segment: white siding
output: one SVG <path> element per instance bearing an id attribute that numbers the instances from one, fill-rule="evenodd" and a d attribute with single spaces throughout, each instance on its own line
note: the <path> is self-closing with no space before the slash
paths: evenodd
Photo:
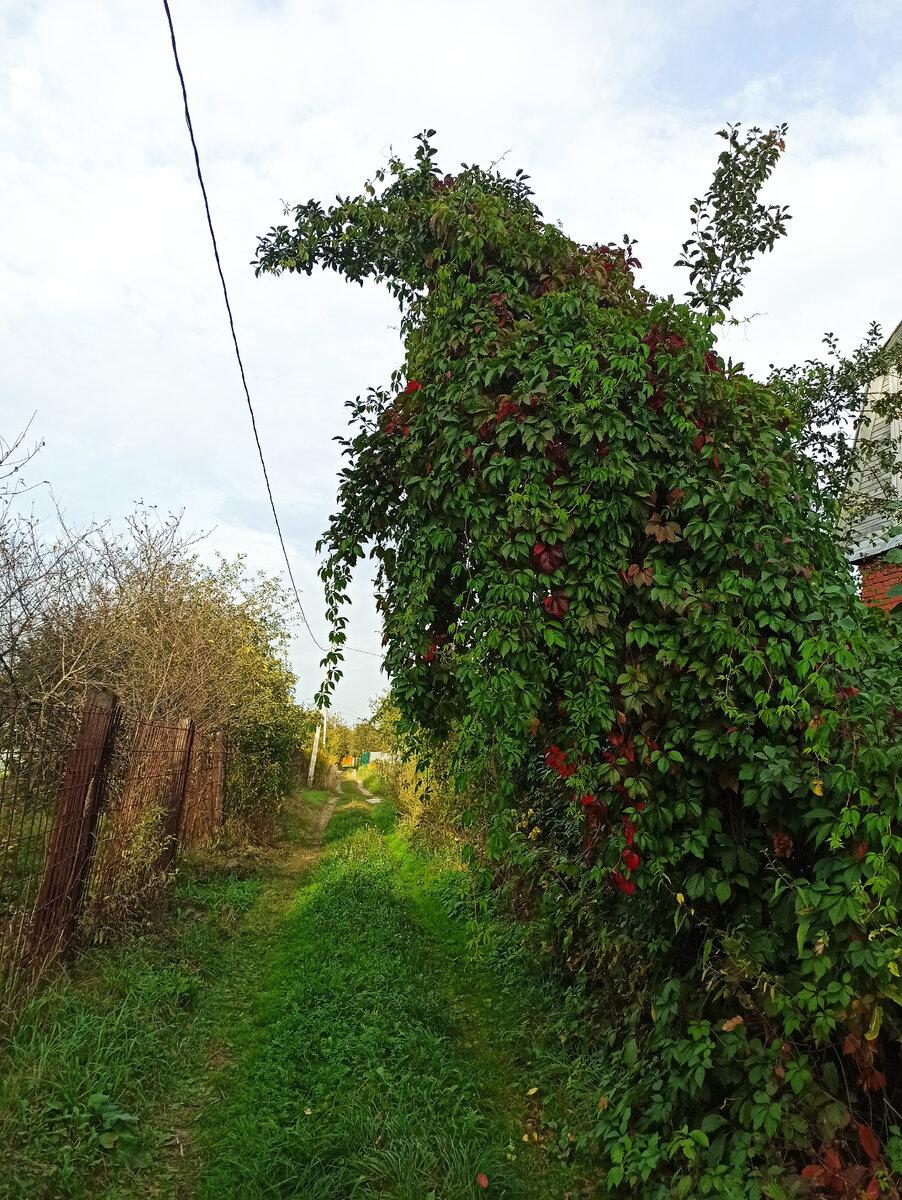
<path id="1" fill-rule="evenodd" d="M 866 420 L 859 429 L 855 442 L 895 440 L 902 440 L 902 420 L 889 421 L 873 412 L 873 405 L 876 399 L 886 392 L 898 393 L 902 387 L 902 381 L 896 373 L 874 379 L 865 398 L 864 415 Z M 888 548 L 889 543 L 886 537 L 887 519 L 877 514 L 859 520 L 853 524 L 851 558 L 856 561 Z M 878 472 L 873 464 L 867 469 L 867 474 L 856 473 L 850 480 L 849 487 L 852 491 L 877 498 L 895 497 L 902 500 L 902 476 Z M 888 339 L 887 346 L 902 339 L 902 322 Z"/>

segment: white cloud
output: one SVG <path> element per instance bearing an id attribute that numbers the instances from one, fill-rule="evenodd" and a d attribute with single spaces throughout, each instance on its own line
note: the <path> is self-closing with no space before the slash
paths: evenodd
<path id="1" fill-rule="evenodd" d="M 888 68 L 899 39 L 890 4 L 871 3 L 881 33 L 879 48 L 853 6 L 812 27 L 804 5 L 626 2 L 507 0 L 365 5 L 359 0 L 325 4 L 174 1 L 173 12 L 220 246 L 271 477 L 311 624 L 325 634 L 313 546 L 332 509 L 345 400 L 386 379 L 399 360 L 396 307 L 386 293 L 349 287 L 333 276 L 255 280 L 249 265 L 257 236 L 281 218 L 281 203 L 356 191 L 394 146 L 405 154 L 417 129 L 436 127 L 443 165 L 492 160 L 511 148 L 505 163 L 530 171 L 542 210 L 584 241 L 637 235 L 648 287 L 680 293 L 686 280 L 671 267 L 687 229 L 687 201 L 705 187 L 718 148 L 711 133 L 726 121 L 791 122 L 789 149 L 770 193 L 793 208 L 792 236 L 754 272 L 743 312 L 763 314 L 730 336 L 729 348 L 757 370 L 814 352 L 825 328 L 853 341 L 873 316 L 892 327 L 900 314 L 900 86 Z M 9 433 L 36 409 L 36 428 L 48 441 L 41 465 L 74 519 L 120 515 L 140 496 L 165 508 L 185 508 L 191 526 L 216 527 L 209 544 L 273 572 L 281 566 L 215 273 L 161 5 L 111 7 L 101 1 L 29 0 L 0 16 L 0 171 L 0 327 L 2 431 Z M 358 712 L 383 684 L 376 659 L 350 656 L 336 702 Z M 355 585 L 350 642 L 378 650 L 377 623 L 365 573 Z M 312 695 L 319 681 L 318 652 L 301 633 L 294 646 L 303 695 Z"/>

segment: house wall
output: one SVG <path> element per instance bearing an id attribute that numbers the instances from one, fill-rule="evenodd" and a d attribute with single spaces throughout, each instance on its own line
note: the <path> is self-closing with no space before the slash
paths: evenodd
<path id="1" fill-rule="evenodd" d="M 849 481 L 840 518 L 840 531 L 843 541 L 850 544 L 852 560 L 859 566 L 885 553 L 887 549 L 899 540 L 887 541 L 887 526 L 897 523 L 884 516 L 865 515 L 869 501 L 877 502 L 889 499 L 902 499 L 902 476 L 883 469 L 865 456 L 858 469 Z M 874 379 L 867 390 L 861 421 L 856 431 L 855 446 L 860 451 L 865 443 L 875 443 L 892 447 L 897 463 L 902 449 L 902 419 L 889 420 L 876 412 L 882 396 L 902 392 L 902 378 L 894 372 Z M 887 348 L 902 340 L 902 321 L 887 340 Z"/>
<path id="2" fill-rule="evenodd" d="M 888 600 L 886 594 L 891 587 L 902 584 L 902 564 L 889 564 L 883 556 L 877 556 L 858 563 L 862 576 L 862 599 L 870 606 L 878 607 L 887 612 L 902 601 L 898 598 Z"/>

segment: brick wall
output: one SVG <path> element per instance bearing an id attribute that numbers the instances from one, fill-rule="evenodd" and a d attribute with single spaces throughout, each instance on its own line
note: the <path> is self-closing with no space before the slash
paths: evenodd
<path id="1" fill-rule="evenodd" d="M 902 564 L 889 564 L 883 556 L 878 556 L 858 564 L 862 574 L 862 599 L 870 606 L 877 606 L 888 612 L 897 604 L 902 603 L 902 598 L 887 599 L 886 594 L 891 587 L 902 584 Z"/>

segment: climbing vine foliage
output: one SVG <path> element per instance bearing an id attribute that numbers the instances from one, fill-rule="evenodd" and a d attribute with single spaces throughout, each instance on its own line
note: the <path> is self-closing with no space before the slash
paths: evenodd
<path id="1" fill-rule="evenodd" d="M 496 877 L 524 880 L 548 935 L 598 1004 L 604 1055 L 596 1123 L 578 1139 L 616 1195 L 878 1195 L 899 1165 L 902 1143 L 895 1128 L 900 1034 L 899 854 L 902 849 L 902 683 L 892 623 L 862 607 L 852 573 L 831 532 L 835 516 L 784 400 L 717 356 L 710 314 L 642 289 L 632 243 L 579 245 L 541 217 L 522 173 L 510 179 L 472 166 L 442 176 L 426 133 L 411 167 L 395 159 L 357 198 L 300 206 L 258 244 L 257 271 L 310 273 L 316 265 L 387 283 L 401 304 L 407 358 L 391 384 L 353 402 L 337 511 L 323 545 L 337 679 L 349 575 L 366 552 L 377 558 L 387 666 L 407 725 L 441 738 L 454 730 L 460 772 L 485 780 L 489 828 L 484 854 Z"/>

